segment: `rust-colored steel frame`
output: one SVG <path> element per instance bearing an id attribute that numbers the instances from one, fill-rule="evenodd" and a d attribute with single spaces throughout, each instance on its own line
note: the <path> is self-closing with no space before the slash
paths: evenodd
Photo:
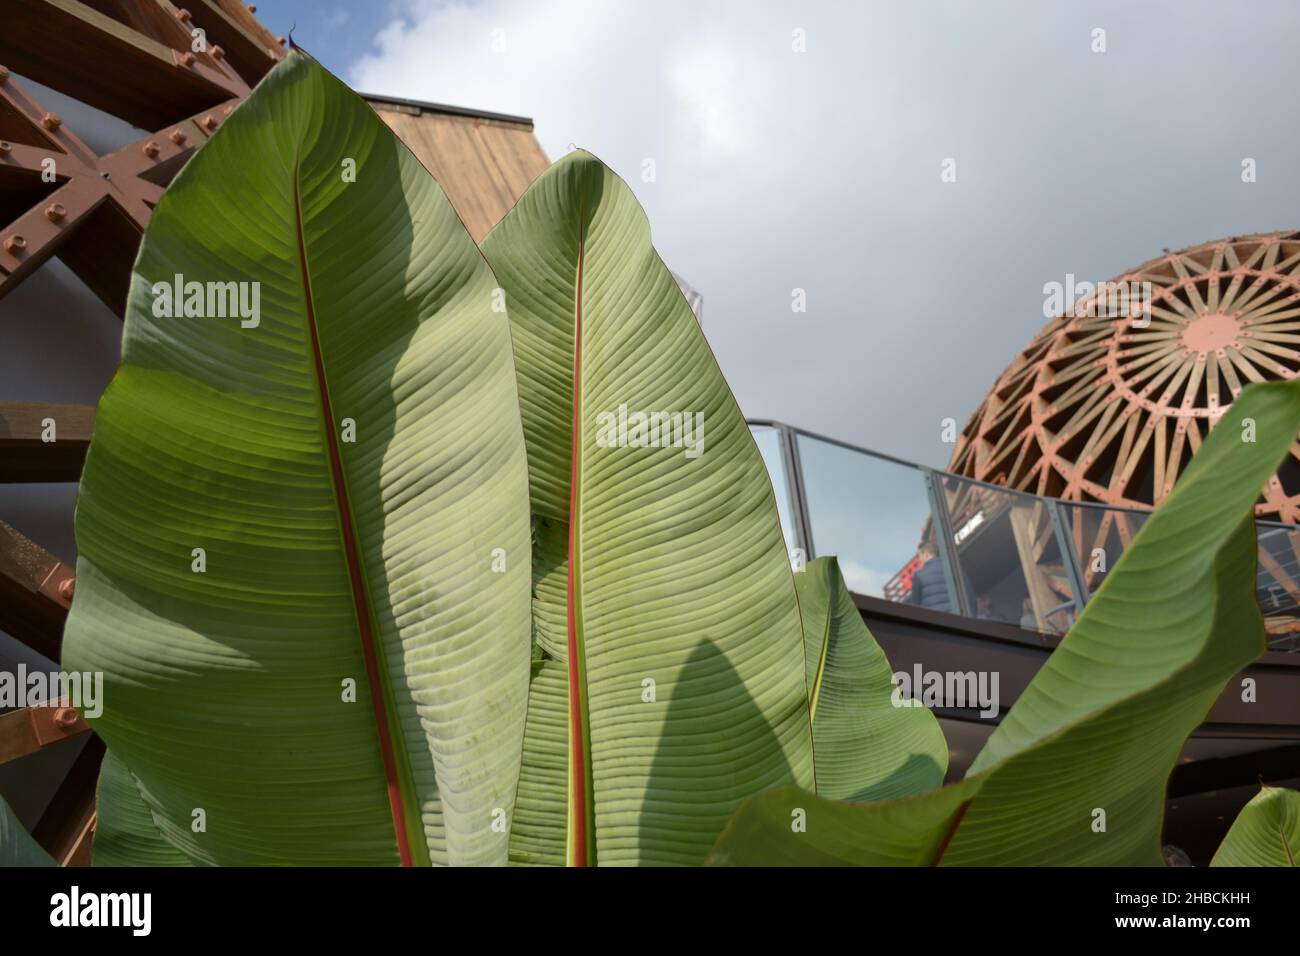
<path id="1" fill-rule="evenodd" d="M 1103 292 L 1092 294 L 1051 321 L 1003 374 L 963 430 L 951 459 L 951 471 L 993 483 L 1064 499 L 1146 508 L 1161 502 L 1205 437 L 1248 382 L 1295 378 L 1300 372 L 1300 233 L 1269 233 L 1227 239 L 1169 253 L 1111 281 L 1125 285 L 1151 283 L 1149 322 L 1137 313 L 1114 316 Z M 1296 443 L 1286 464 L 1269 481 L 1255 510 L 1258 516 L 1295 524 L 1300 518 L 1300 443 Z"/>
<path id="2" fill-rule="evenodd" d="M 6 62 L 0 69 L 0 188 L 11 194 L 39 196 L 39 201 L 0 229 L 0 298 L 55 253 L 116 313 L 123 312 L 131 262 L 152 209 L 170 179 L 250 89 L 216 42 L 195 54 L 192 31 L 202 29 L 191 12 L 163 0 L 100 0 L 93 7 L 73 0 L 8 0 L 7 42 L 0 41 L 0 53 Z M 133 122 L 152 122 L 156 132 L 105 156 L 96 155 L 54 112 L 48 110 L 10 73 L 10 68 Z M 221 20 L 213 35 L 245 37 L 220 3 L 203 3 L 208 25 Z M 95 7 L 120 13 L 119 20 Z"/>
<path id="3" fill-rule="evenodd" d="M 7 294 L 55 255 L 120 317 L 124 312 L 132 262 L 154 206 L 175 174 L 282 54 L 283 39 L 271 36 L 237 0 L 190 0 L 186 9 L 161 0 L 4 0 L 4 26 L 0 39 L 0 298 Z M 0 715 L 0 764 L 76 738 L 89 738 L 32 834 L 61 865 L 87 865 L 95 820 L 94 794 L 104 747 L 73 710 L 43 705 Z M 51 659 L 59 659 L 63 627 L 75 589 L 74 569 L 0 520 L 0 628 Z M 0 482 L 76 482 L 88 444 L 95 411 L 90 407 L 0 400 Z M 18 78 L 18 74 L 154 133 L 106 155 L 98 155 Z M 55 421 L 55 440 L 47 440 L 46 420 Z M 205 43 L 194 43 L 200 29 Z"/>

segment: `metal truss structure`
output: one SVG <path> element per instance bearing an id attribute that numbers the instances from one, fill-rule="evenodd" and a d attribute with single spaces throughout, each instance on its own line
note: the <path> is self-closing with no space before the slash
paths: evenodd
<path id="1" fill-rule="evenodd" d="M 4 0 L 0 52 L 0 297 L 6 295 L 55 255 L 116 314 L 123 314 L 132 266 L 152 209 L 175 174 L 283 53 L 284 40 L 273 36 L 253 17 L 254 9 L 230 0 L 188 0 L 188 9 L 160 0 Z M 94 794 L 104 747 L 73 708 L 34 707 L 0 714 L 0 764 L 86 736 L 81 753 L 32 833 L 65 866 L 87 863 L 95 819 Z M 0 520 L 0 629 L 54 660 L 58 661 L 63 625 L 76 589 L 73 569 Z M 93 407 L 0 400 L 0 482 L 65 482 L 78 480 L 93 424 Z M 125 121 L 143 131 L 138 142 L 99 156 L 60 115 L 43 105 L 19 75 Z M 41 441 L 42 421 L 57 421 L 58 442 Z"/>

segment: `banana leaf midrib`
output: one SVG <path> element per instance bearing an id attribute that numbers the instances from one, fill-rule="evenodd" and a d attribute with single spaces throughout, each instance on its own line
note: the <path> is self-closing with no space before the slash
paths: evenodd
<path id="1" fill-rule="evenodd" d="M 597 862 L 594 835 L 594 807 L 591 801 L 594 785 L 591 763 L 590 735 L 581 603 L 581 483 L 582 463 L 581 438 L 583 421 L 582 382 L 582 360 L 583 284 L 586 244 L 585 201 L 580 204 L 574 307 L 573 415 L 571 434 L 570 502 L 568 520 L 567 642 L 569 697 L 569 746 L 570 780 L 566 853 L 568 864 L 574 866 L 595 866 Z"/>
<path id="2" fill-rule="evenodd" d="M 386 777 L 386 787 L 400 863 L 404 866 L 415 866 L 417 849 L 421 865 L 428 865 L 427 850 L 419 825 L 414 783 L 409 767 L 399 760 L 399 750 L 394 745 L 393 729 L 397 724 L 393 694 L 385 675 L 388 671 L 382 664 L 383 651 L 375 636 L 373 610 L 363 560 L 361 556 L 337 434 L 315 311 L 301 202 L 301 162 L 298 154 L 293 165 L 293 196 L 296 237 L 307 327 L 320 408 L 322 430 L 329 460 L 333 493 L 371 698 Z M 421 838 L 412 840 L 412 830 Z"/>

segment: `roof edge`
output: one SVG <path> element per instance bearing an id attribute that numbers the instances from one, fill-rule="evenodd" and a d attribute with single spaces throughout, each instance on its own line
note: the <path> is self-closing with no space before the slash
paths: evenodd
<path id="1" fill-rule="evenodd" d="M 386 104 L 414 109 L 421 113 L 428 112 L 472 118 L 483 119 L 525 126 L 531 131 L 534 127 L 533 118 L 468 108 L 398 97 L 360 92 L 360 96 L 372 104 Z"/>

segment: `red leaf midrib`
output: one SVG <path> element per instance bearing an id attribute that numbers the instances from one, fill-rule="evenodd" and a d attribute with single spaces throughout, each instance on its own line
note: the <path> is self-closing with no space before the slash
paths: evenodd
<path id="1" fill-rule="evenodd" d="M 413 856 L 406 822 L 392 731 L 384 704 L 384 686 L 381 678 L 369 604 L 338 440 L 320 344 L 305 243 L 300 196 L 300 166 L 294 161 L 294 208 L 300 268 L 310 340 L 315 369 L 339 522 L 373 710 L 382 754 L 389 803 L 401 866 L 413 866 Z"/>
<path id="2" fill-rule="evenodd" d="M 582 323 L 582 293 L 585 256 L 585 203 L 579 206 L 579 235 L 574 314 L 573 377 L 570 489 L 568 525 L 567 598 L 567 634 L 569 701 L 570 804 L 573 828 L 573 866 L 587 866 L 589 859 L 588 811 L 586 733 L 583 714 L 584 674 L 580 664 L 582 649 L 579 644 L 576 615 L 576 522 L 578 491 L 581 423 Z"/>

